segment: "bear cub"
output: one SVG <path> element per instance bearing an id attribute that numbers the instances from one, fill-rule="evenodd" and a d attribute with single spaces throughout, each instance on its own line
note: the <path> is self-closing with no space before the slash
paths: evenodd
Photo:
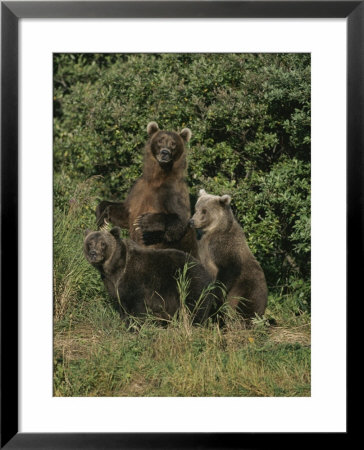
<path id="1" fill-rule="evenodd" d="M 186 300 L 186 304 L 190 311 L 194 311 L 194 322 L 201 323 L 213 312 L 211 308 L 215 297 L 211 294 L 202 297 L 200 304 L 196 304 L 203 290 L 212 282 L 212 278 L 205 269 L 196 259 L 181 251 L 171 249 L 161 250 L 145 248 L 128 239 L 121 240 L 120 235 L 120 228 L 114 227 L 110 232 L 104 231 L 92 231 L 86 230 L 84 242 L 84 254 L 88 262 L 99 271 L 107 291 L 112 298 L 117 301 L 122 318 L 125 313 L 135 316 L 141 316 L 150 313 L 162 319 L 169 320 L 180 307 L 180 298 L 176 278 L 186 263 L 190 263 L 187 275 L 190 279 L 190 283 Z"/>
<path id="2" fill-rule="evenodd" d="M 249 249 L 243 230 L 236 220 L 230 206 L 231 199 L 230 195 L 216 196 L 207 194 L 205 190 L 200 190 L 194 214 L 190 221 L 190 225 L 201 232 L 201 237 L 198 243 L 200 260 L 215 279 L 221 282 L 226 286 L 228 303 L 246 318 L 252 318 L 256 314 L 263 315 L 267 304 L 267 286 L 263 270 Z"/>
<path id="3" fill-rule="evenodd" d="M 149 138 L 145 147 L 143 169 L 143 174 L 135 183 L 124 202 L 117 202 L 101 201 L 96 210 L 96 218 L 98 227 L 102 227 L 105 222 L 128 229 L 131 239 L 141 245 L 157 248 L 172 248 L 184 251 L 198 258 L 197 243 L 195 232 L 188 227 L 188 223 L 191 213 L 188 187 L 184 177 L 187 169 L 185 144 L 191 139 L 191 129 L 185 128 L 179 133 L 168 131 L 160 130 L 156 122 L 150 122 L 147 127 L 147 131 Z"/>

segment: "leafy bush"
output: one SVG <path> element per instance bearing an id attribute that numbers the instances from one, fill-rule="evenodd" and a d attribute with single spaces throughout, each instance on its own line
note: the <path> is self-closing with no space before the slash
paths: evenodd
<path id="1" fill-rule="evenodd" d="M 60 206 L 71 200 L 71 186 L 95 175 L 102 175 L 103 179 L 97 183 L 97 196 L 101 199 L 123 199 L 133 183 L 141 174 L 143 149 L 146 139 L 146 124 L 153 119 L 164 129 L 179 130 L 186 126 L 191 128 L 193 135 L 190 146 L 188 178 L 193 206 L 200 187 L 217 195 L 232 194 L 234 213 L 246 232 L 249 243 L 265 271 L 270 289 L 295 295 L 299 309 L 309 310 L 310 294 L 310 54 L 54 54 L 54 168 L 56 173 L 62 173 L 64 183 L 55 192 Z M 91 220 L 93 212 L 85 210 Z"/>

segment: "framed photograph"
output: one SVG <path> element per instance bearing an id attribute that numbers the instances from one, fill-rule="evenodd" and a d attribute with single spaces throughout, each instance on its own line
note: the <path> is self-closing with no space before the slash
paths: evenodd
<path id="1" fill-rule="evenodd" d="M 363 2 L 186 1 L 40 2 L 1 2 L 2 87 L 1 92 L 2 274 L 1 321 L 1 446 L 7 448 L 118 448 L 176 447 L 224 448 L 261 446 L 267 438 L 308 439 L 311 433 L 335 433 L 339 439 L 347 437 L 347 302 L 360 278 L 360 233 L 362 222 L 362 180 Z"/>

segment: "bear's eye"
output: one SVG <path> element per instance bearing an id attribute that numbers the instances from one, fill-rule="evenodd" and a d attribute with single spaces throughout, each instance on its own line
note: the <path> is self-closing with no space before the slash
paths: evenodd
<path id="1" fill-rule="evenodd" d="M 101 242 L 100 247 L 101 245 L 101 249 L 104 249 L 106 246 L 104 242 Z"/>
<path id="2" fill-rule="evenodd" d="M 170 145 L 173 150 L 176 146 L 176 144 L 173 140 Z"/>
<path id="3" fill-rule="evenodd" d="M 207 210 L 206 209 L 202 209 L 202 214 L 206 214 Z"/>

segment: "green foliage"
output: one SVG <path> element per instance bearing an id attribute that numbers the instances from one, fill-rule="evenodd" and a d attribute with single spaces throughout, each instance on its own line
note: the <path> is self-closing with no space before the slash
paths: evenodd
<path id="1" fill-rule="evenodd" d="M 309 310 L 310 304 L 310 54 L 54 54 L 54 168 L 56 173 L 63 173 L 65 183 L 59 196 L 65 204 L 71 199 L 66 180 L 83 181 L 94 175 L 102 175 L 103 179 L 98 182 L 96 195 L 100 199 L 123 199 L 133 183 L 141 174 L 142 152 L 146 139 L 146 124 L 153 119 L 164 129 L 180 130 L 184 127 L 190 127 L 193 134 L 190 145 L 188 178 L 193 206 L 199 189 L 204 188 L 207 192 L 220 195 L 227 193 L 232 195 L 234 212 L 245 231 L 250 245 L 266 274 L 270 291 L 294 295 L 300 310 Z"/>

